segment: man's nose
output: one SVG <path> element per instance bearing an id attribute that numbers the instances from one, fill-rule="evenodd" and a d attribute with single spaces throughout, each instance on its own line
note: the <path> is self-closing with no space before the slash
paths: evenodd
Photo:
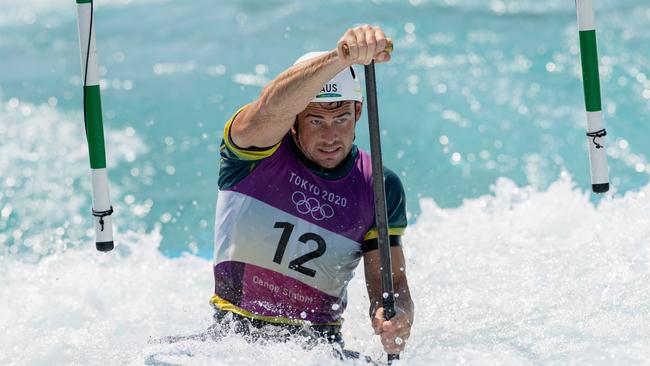
<path id="1" fill-rule="evenodd" d="M 330 124 L 326 124 L 323 128 L 321 132 L 321 138 L 326 141 L 325 142 L 329 143 L 333 143 L 337 138 L 337 133 L 335 128 Z"/>

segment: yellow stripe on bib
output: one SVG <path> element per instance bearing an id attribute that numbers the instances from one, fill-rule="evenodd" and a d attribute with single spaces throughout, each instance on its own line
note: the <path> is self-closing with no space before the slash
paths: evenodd
<path id="1" fill-rule="evenodd" d="M 369 240 L 378 238 L 378 230 L 375 228 L 373 228 L 365 235 L 363 240 Z M 389 228 L 388 231 L 389 235 L 395 235 L 400 236 L 404 234 L 406 228 L 402 227 L 400 228 Z"/>
<path id="2" fill-rule="evenodd" d="M 239 307 L 222 298 L 215 294 L 211 297 L 210 302 L 212 304 L 220 310 L 227 311 L 246 317 L 258 320 L 275 324 L 296 325 L 300 326 L 307 325 L 305 321 L 298 319 L 293 319 L 281 317 L 265 316 L 254 314 Z M 311 323 L 310 325 L 320 325 L 341 326 L 343 321 L 337 321 L 328 323 L 318 324 Z"/>

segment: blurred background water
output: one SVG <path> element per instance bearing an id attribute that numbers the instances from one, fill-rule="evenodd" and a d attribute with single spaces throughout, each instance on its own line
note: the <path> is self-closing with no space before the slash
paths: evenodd
<path id="1" fill-rule="evenodd" d="M 597 1 L 595 5 L 604 114 L 606 123 L 611 192 L 602 196 L 591 195 L 574 2 L 556 0 L 258 1 L 96 1 L 95 14 L 108 159 L 118 247 L 114 257 L 97 257 L 93 247 L 87 150 L 81 112 L 81 79 L 75 3 L 55 0 L 0 0 L 0 306 L 0 328 L 9 349 L 0 363 L 21 355 L 22 343 L 35 340 L 38 351 L 27 363 L 49 362 L 54 359 L 85 364 L 139 360 L 140 340 L 153 333 L 169 334 L 207 323 L 214 211 L 217 194 L 218 150 L 224 123 L 237 108 L 257 97 L 263 85 L 307 51 L 331 49 L 347 27 L 362 23 L 380 24 L 395 42 L 394 61 L 377 67 L 384 163 L 400 175 L 407 191 L 410 228 L 405 239 L 413 290 L 427 325 L 414 330 L 413 364 L 503 362 L 507 363 L 643 361 L 648 354 L 650 299 L 647 229 L 650 123 L 650 7 L 645 0 Z M 365 110 L 355 140 L 362 148 L 369 146 Z M 351 328 L 352 344 L 370 350 L 378 348 L 360 340 L 371 336 Z M 351 322 L 364 322 L 365 305 L 354 305 L 349 309 Z M 266 348 L 250 359 L 234 354 L 232 362 L 258 362 L 275 348 Z M 363 284 L 356 278 L 351 304 L 363 297 Z M 59 349 L 39 328 L 64 340 L 67 348 Z M 133 285 L 119 288 L 107 280 L 101 291 L 94 286 L 108 279 Z M 123 355 L 96 342 L 119 343 Z M 163 298 L 164 305 L 151 309 L 151 300 Z M 322 360 L 311 355 L 306 364 L 319 364 Z M 222 348 L 246 349 L 239 343 Z M 46 299 L 61 296 L 56 306 Z M 126 296 L 131 302 L 114 308 Z"/>

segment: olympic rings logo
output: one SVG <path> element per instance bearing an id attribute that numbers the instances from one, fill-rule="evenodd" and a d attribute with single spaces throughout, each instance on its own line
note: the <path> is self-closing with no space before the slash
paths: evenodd
<path id="1" fill-rule="evenodd" d="M 334 209 L 330 205 L 326 204 L 321 204 L 316 198 L 312 197 L 306 197 L 305 193 L 299 191 L 295 191 L 292 195 L 292 201 L 296 206 L 296 210 L 303 215 L 310 214 L 312 218 L 318 221 L 326 219 L 332 218 L 334 214 Z"/>

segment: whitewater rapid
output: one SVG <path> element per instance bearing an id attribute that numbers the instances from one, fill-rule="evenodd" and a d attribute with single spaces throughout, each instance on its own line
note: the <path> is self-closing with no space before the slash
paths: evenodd
<path id="1" fill-rule="evenodd" d="M 468 364 L 573 364 L 645 363 L 650 354 L 650 253 L 647 243 L 649 232 L 650 187 L 602 202 L 596 206 L 588 200 L 589 194 L 576 189 L 566 174 L 544 192 L 516 185 L 504 177 L 493 185 L 494 194 L 468 200 L 458 209 L 440 209 L 431 199 L 421 199 L 422 213 L 403 238 L 408 263 L 407 271 L 416 307 L 416 320 L 403 362 L 410 365 Z M 97 253 L 90 244 L 47 256 L 32 264 L 12 255 L 0 257 L 0 363 L 14 365 L 61 364 L 143 364 L 148 355 L 157 354 L 171 362 L 186 364 L 283 364 L 290 360 L 309 365 L 337 364 L 325 358 L 326 348 L 306 352 L 297 344 L 249 345 L 237 335 L 220 343 L 191 341 L 168 345 L 149 345 L 150 338 L 205 330 L 212 318 L 208 300 L 212 290 L 211 261 L 188 254 L 172 260 L 156 250 L 161 238 L 158 227 L 150 232 L 118 232 L 118 250 L 107 254 Z M 360 267 L 350 286 L 350 302 L 343 330 L 348 347 L 381 358 L 380 342 L 373 337 L 367 315 L 368 302 Z"/>

